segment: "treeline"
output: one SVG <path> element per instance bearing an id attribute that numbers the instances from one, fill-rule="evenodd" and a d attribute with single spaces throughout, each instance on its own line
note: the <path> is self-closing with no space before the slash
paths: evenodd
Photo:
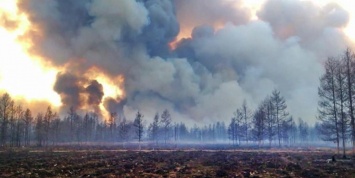
<path id="1" fill-rule="evenodd" d="M 354 109 L 355 105 L 355 55 L 349 48 L 340 56 L 335 58 L 333 57 L 328 59 L 325 64 L 325 72 L 320 79 L 320 85 L 318 89 L 318 93 L 320 98 L 319 104 L 318 121 L 316 127 L 319 132 L 322 139 L 328 141 L 336 143 L 339 154 L 340 146 L 342 149 L 344 158 L 346 151 L 346 144 L 352 142 L 354 150 L 355 148 L 355 122 L 354 124 L 355 113 Z"/>
<path id="2" fill-rule="evenodd" d="M 274 90 L 271 95 L 266 97 L 259 105 L 257 109 L 253 112 L 247 105 L 246 101 L 244 101 L 242 106 L 235 111 L 228 127 L 228 135 L 230 140 L 232 140 L 233 144 L 247 144 L 251 141 L 259 146 L 266 146 L 271 147 L 275 145 L 279 147 L 287 146 L 291 146 L 302 143 L 303 144 L 314 144 L 315 141 L 319 141 L 317 134 L 318 134 L 314 127 L 309 126 L 308 123 L 299 118 L 297 125 L 293 118 L 287 111 L 287 107 L 286 100 L 281 96 L 280 91 Z"/>
<path id="3" fill-rule="evenodd" d="M 94 113 L 79 114 L 74 108 L 70 108 L 66 115 L 62 118 L 49 107 L 43 113 L 39 113 L 35 115 L 28 109 L 24 109 L 19 105 L 7 94 L 2 95 L 0 99 L 0 146 L 7 146 L 16 147 L 23 146 L 41 146 L 65 144 L 83 144 L 88 143 L 92 144 L 111 143 L 116 143 L 139 142 L 143 141 L 148 142 L 154 146 L 169 144 L 192 142 L 197 143 L 216 143 L 221 142 L 225 143 L 229 142 L 235 146 L 240 146 L 247 145 L 251 142 L 260 146 L 275 146 L 271 144 L 274 140 L 280 147 L 282 143 L 289 146 L 300 142 L 305 143 L 312 140 L 316 140 L 316 133 L 313 128 L 309 127 L 306 122 L 300 120 L 299 125 L 296 125 L 292 117 L 288 116 L 286 109 L 287 107 L 284 98 L 280 96 L 280 92 L 276 90 L 264 100 L 253 114 L 245 101 L 240 109 L 237 109 L 234 113 L 230 123 L 217 122 L 203 126 L 188 126 L 184 123 L 174 121 L 169 111 L 165 109 L 161 114 L 156 113 L 151 123 L 147 124 L 143 114 L 138 111 L 135 117 L 128 120 L 123 116 L 116 113 L 111 113 L 108 119 L 103 120 L 98 114 Z M 269 143 L 264 145 L 264 141 Z"/>
<path id="4" fill-rule="evenodd" d="M 138 111 L 135 118 L 128 120 L 123 116 L 121 116 L 116 113 L 111 113 L 109 118 L 104 120 L 96 113 L 87 113 L 83 115 L 78 114 L 74 108 L 70 108 L 66 116 L 61 118 L 49 106 L 44 112 L 33 115 L 29 109 L 24 109 L 13 100 L 9 94 L 3 94 L 0 99 L 0 146 L 7 146 L 15 147 L 24 146 L 42 146 L 64 144 L 72 144 L 93 143 L 98 144 L 106 142 L 122 142 L 120 143 L 133 142 L 150 141 L 155 144 L 166 144 L 175 141 L 194 141 L 205 142 L 227 140 L 227 129 L 224 122 L 218 122 L 202 127 L 195 125 L 192 127 L 188 127 L 183 123 L 173 122 L 170 114 L 168 110 L 164 110 L 162 114 L 156 113 L 152 123 L 148 125 L 145 124 L 144 115 Z"/>

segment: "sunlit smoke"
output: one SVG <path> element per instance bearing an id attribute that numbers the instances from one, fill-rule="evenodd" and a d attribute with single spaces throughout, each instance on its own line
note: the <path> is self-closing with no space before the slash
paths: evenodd
<path id="1" fill-rule="evenodd" d="M 14 98 L 24 100 L 30 103 L 33 101 L 45 101 L 55 107 L 62 107 L 62 101 L 60 95 L 54 91 L 54 86 L 56 79 L 58 73 L 67 70 L 64 68 L 70 67 L 70 63 L 62 67 L 55 66 L 45 59 L 40 56 L 33 55 L 28 50 L 34 45 L 30 39 L 26 37 L 27 33 L 30 33 L 30 30 L 40 30 L 33 27 L 26 14 L 21 12 L 18 8 L 18 1 L 12 0 L 0 0 L 0 15 L 1 19 L 0 24 L 0 44 L 1 48 L 0 55 L 0 92 L 7 92 Z M 103 99 L 99 105 L 102 113 L 108 115 L 106 110 L 103 105 L 103 101 L 106 99 L 111 98 L 117 99 L 122 97 L 123 92 L 119 87 L 123 81 L 123 76 L 113 77 L 109 77 L 97 68 L 93 67 L 84 74 L 90 80 L 96 80 L 103 88 Z"/>
<path id="2" fill-rule="evenodd" d="M 297 117 L 313 120 L 317 104 L 317 82 L 322 71 L 322 61 L 328 57 L 340 54 L 350 43 L 354 26 L 350 2 L 343 0 L 336 1 L 341 7 L 332 4 L 326 7 L 331 0 L 296 1 L 290 0 L 177 0 L 173 1 L 167 0 L 134 1 L 130 0 L 115 1 L 95 0 L 90 1 L 82 0 L 71 1 L 53 0 L 49 1 L 35 0 L 18 1 L 8 0 L 0 0 L 0 33 L 2 50 L 0 56 L 0 92 L 8 92 L 14 97 L 29 100 L 44 100 L 56 106 L 63 113 L 67 113 L 69 107 L 74 107 L 82 112 L 99 112 L 103 118 L 108 118 L 111 112 L 120 112 L 128 118 L 134 118 L 136 110 L 144 112 L 147 119 L 164 109 L 169 109 L 176 118 L 196 121 L 220 119 L 226 121 L 245 98 L 253 108 L 274 88 L 280 89 L 288 101 L 290 111 Z"/>
<path id="3" fill-rule="evenodd" d="M 28 20 L 26 14 L 19 12 L 17 5 L 17 1 L 13 0 L 2 0 L 0 3 L 0 16 L 2 20 L 0 23 L 0 44 L 1 48 L 0 57 L 0 90 L 7 92 L 16 98 L 17 97 L 27 100 L 44 100 L 49 101 L 52 105 L 57 106 L 61 104 L 59 95 L 53 91 L 52 87 L 55 81 L 57 69 L 45 64 L 41 62 L 40 58 L 29 54 L 27 50 L 32 45 L 31 42 L 26 40 L 25 36 L 31 27 L 31 24 Z"/>

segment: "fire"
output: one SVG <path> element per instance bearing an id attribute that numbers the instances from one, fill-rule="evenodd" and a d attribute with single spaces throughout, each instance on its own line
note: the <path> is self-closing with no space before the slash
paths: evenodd
<path id="1" fill-rule="evenodd" d="M 46 66 L 39 57 L 32 56 L 28 53 L 28 49 L 32 44 L 24 39 L 23 38 L 31 27 L 31 24 L 26 15 L 26 14 L 19 12 L 16 0 L 0 0 L 0 17 L 2 17 L 2 21 L 0 21 L 0 65 L 0 90 L 9 93 L 15 98 L 21 98 L 28 101 L 35 100 L 45 100 L 50 102 L 54 106 L 61 106 L 60 96 L 52 90 L 58 70 L 56 68 L 49 66 L 51 65 Z M 7 23 L 14 24 L 8 27 Z"/>
<path id="2" fill-rule="evenodd" d="M 124 80 L 123 76 L 119 76 L 111 78 L 106 74 L 103 73 L 105 72 L 100 71 L 100 69 L 96 67 L 91 67 L 85 75 L 89 78 L 92 78 L 98 81 L 103 87 L 104 96 L 103 97 L 103 101 L 105 101 L 105 100 L 110 98 L 116 100 L 121 100 L 124 95 L 123 90 L 118 86 L 122 85 L 122 84 Z M 110 115 L 109 111 L 106 110 L 103 102 L 101 102 L 99 106 L 102 113 L 101 113 L 105 119 L 109 119 Z"/>
<path id="3" fill-rule="evenodd" d="M 103 89 L 104 93 L 103 100 L 110 98 L 115 98 L 113 99 L 122 98 L 124 94 L 122 89 L 119 86 L 123 83 L 124 79 L 123 76 L 111 77 L 113 78 L 110 77 L 102 71 L 97 67 L 93 66 L 95 67 L 91 67 L 86 74 L 85 74 L 87 78 L 94 79 L 98 81 L 99 83 L 103 85 Z"/>
<path id="4" fill-rule="evenodd" d="M 31 40 L 26 38 L 26 34 L 30 33 L 30 30 L 35 28 L 29 20 L 27 15 L 18 9 L 18 0 L 0 0 L 0 69 L 0 92 L 8 92 L 13 98 L 24 100 L 28 102 L 35 101 L 44 101 L 48 102 L 54 107 L 58 107 L 62 106 L 60 95 L 53 90 L 55 84 L 57 75 L 60 71 L 65 71 L 65 67 L 71 66 L 69 63 L 61 67 L 55 66 L 40 56 L 36 56 L 29 53 L 29 50 L 32 46 Z M 97 80 L 103 87 L 104 93 L 103 100 L 110 98 L 118 99 L 122 97 L 123 92 L 119 86 L 123 83 L 123 76 L 114 77 L 110 77 L 94 66 L 86 72 L 85 77 L 91 80 Z M 101 102 L 100 109 L 103 113 L 107 112 Z"/>
<path id="5" fill-rule="evenodd" d="M 339 2 L 338 3 L 349 13 L 350 17 L 349 22 L 347 26 L 344 30 L 344 31 L 349 38 L 355 43 L 355 12 L 353 11 L 354 3 L 353 1 L 343 0 L 339 0 Z"/>

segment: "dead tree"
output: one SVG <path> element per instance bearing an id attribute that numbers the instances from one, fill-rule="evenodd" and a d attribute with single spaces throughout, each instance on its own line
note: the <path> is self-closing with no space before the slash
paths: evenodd
<path id="1" fill-rule="evenodd" d="M 339 123 L 338 117 L 339 109 L 337 104 L 338 100 L 336 88 L 337 88 L 336 79 L 337 68 L 339 67 L 339 62 L 333 58 L 329 58 L 325 64 L 325 73 L 320 79 L 320 86 L 318 89 L 318 93 L 320 100 L 318 104 L 318 119 L 320 122 L 319 127 L 317 127 L 320 134 L 321 139 L 325 141 L 331 141 L 336 143 L 338 152 L 339 154 L 339 140 L 340 140 L 338 123 Z"/>
<path id="2" fill-rule="evenodd" d="M 30 145 L 31 135 L 31 131 L 33 119 L 31 111 L 28 109 L 26 109 L 24 116 L 25 129 L 24 133 L 25 141 L 25 145 L 28 146 Z"/>
<path id="3" fill-rule="evenodd" d="M 5 93 L 3 95 L 0 100 L 0 117 L 1 121 L 0 130 L 0 144 L 1 146 L 5 146 L 7 142 L 8 132 L 8 127 L 11 108 L 13 104 L 13 102 L 9 94 Z"/>
<path id="4" fill-rule="evenodd" d="M 136 135 L 138 139 L 139 145 L 139 150 L 141 150 L 141 141 L 142 141 L 144 128 L 143 123 L 143 115 L 138 111 L 136 115 L 136 117 L 134 121 L 133 126 L 134 126 Z"/>
<path id="5" fill-rule="evenodd" d="M 281 126 L 283 121 L 288 115 L 287 110 L 286 112 L 287 107 L 285 99 L 280 95 L 280 91 L 276 90 L 275 90 L 272 92 L 271 101 L 273 104 L 274 110 L 273 114 L 276 121 L 276 128 L 279 147 L 281 147 L 281 137 L 282 139 L 281 130 Z"/>
<path id="6" fill-rule="evenodd" d="M 348 97 L 347 96 L 348 106 L 348 113 L 350 117 L 351 133 L 353 145 L 353 154 L 355 154 L 355 127 L 354 104 L 353 100 L 355 96 L 354 87 L 355 89 L 355 64 L 354 60 L 355 58 L 355 54 L 349 49 L 347 49 L 343 58 L 343 61 L 345 61 L 345 65 L 346 83 L 346 89 Z"/>
<path id="7" fill-rule="evenodd" d="M 164 134 L 164 139 L 166 145 L 167 141 L 169 138 L 170 137 L 169 132 L 171 124 L 171 116 L 168 110 L 166 109 L 165 109 L 162 114 L 161 117 L 161 121 L 162 127 Z"/>
<path id="8" fill-rule="evenodd" d="M 254 140 L 256 140 L 258 143 L 259 148 L 261 146 L 266 134 L 265 132 L 266 130 L 266 118 L 265 105 L 262 103 L 255 112 L 252 121 L 252 128 L 251 132 L 253 136 Z"/>

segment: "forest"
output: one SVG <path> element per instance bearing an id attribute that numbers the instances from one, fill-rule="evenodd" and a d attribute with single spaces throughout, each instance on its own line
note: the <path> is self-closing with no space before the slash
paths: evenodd
<path id="1" fill-rule="evenodd" d="M 59 116 L 50 106 L 42 113 L 32 113 L 30 109 L 25 109 L 6 93 L 1 96 L 0 101 L 0 142 L 2 147 L 41 146 L 73 144 L 92 144 L 113 143 L 138 143 L 142 142 L 163 147 L 169 144 L 179 144 L 192 142 L 201 144 L 210 143 L 221 143 L 228 144 L 234 147 L 250 146 L 265 147 L 290 147 L 298 145 L 312 146 L 336 145 L 338 154 L 342 148 L 342 153 L 345 158 L 347 146 L 354 142 L 355 132 L 354 120 L 355 78 L 355 55 L 349 48 L 339 58 L 329 58 L 325 64 L 325 72 L 320 79 L 320 85 L 318 89 L 319 101 L 317 121 L 315 125 L 310 125 L 301 118 L 295 119 L 287 110 L 287 104 L 280 92 L 276 89 L 260 103 L 258 107 L 254 110 L 248 106 L 247 101 L 233 113 L 229 123 L 218 120 L 212 124 L 190 125 L 174 120 L 174 118 L 166 108 L 161 114 L 157 112 L 154 117 L 152 123 L 147 123 L 143 114 L 138 111 L 135 118 L 127 118 L 121 113 L 111 112 L 109 118 L 102 118 L 100 114 L 91 112 L 79 114 L 72 106 L 65 116 Z"/>
<path id="2" fill-rule="evenodd" d="M 101 114 L 90 112 L 81 114 L 71 107 L 65 116 L 60 116 L 49 105 L 43 113 L 32 113 L 30 109 L 26 109 L 8 94 L 3 94 L 0 99 L 0 158 L 0 169 L 3 176 L 31 176 L 48 177 L 61 175 L 65 177 L 78 176 L 132 176 L 151 177 L 164 175 L 170 177 L 186 176 L 239 177 L 267 176 L 276 177 L 330 177 L 337 176 L 352 177 L 355 173 L 353 169 L 353 160 L 349 158 L 351 144 L 354 140 L 354 120 L 355 70 L 355 54 L 348 49 L 343 54 L 336 58 L 328 58 L 324 66 L 325 72 L 320 78 L 318 111 L 316 124 L 312 125 L 300 118 L 296 119 L 287 111 L 287 102 L 280 91 L 276 89 L 261 102 L 255 110 L 249 107 L 246 100 L 232 113 L 229 122 L 217 121 L 211 124 L 192 125 L 174 120 L 168 109 L 156 113 L 151 123 L 147 123 L 143 113 L 137 111 L 135 118 L 127 118 L 121 113 L 110 112 L 109 118 L 103 118 Z M 71 164 L 77 160 L 81 160 L 79 164 Z"/>

